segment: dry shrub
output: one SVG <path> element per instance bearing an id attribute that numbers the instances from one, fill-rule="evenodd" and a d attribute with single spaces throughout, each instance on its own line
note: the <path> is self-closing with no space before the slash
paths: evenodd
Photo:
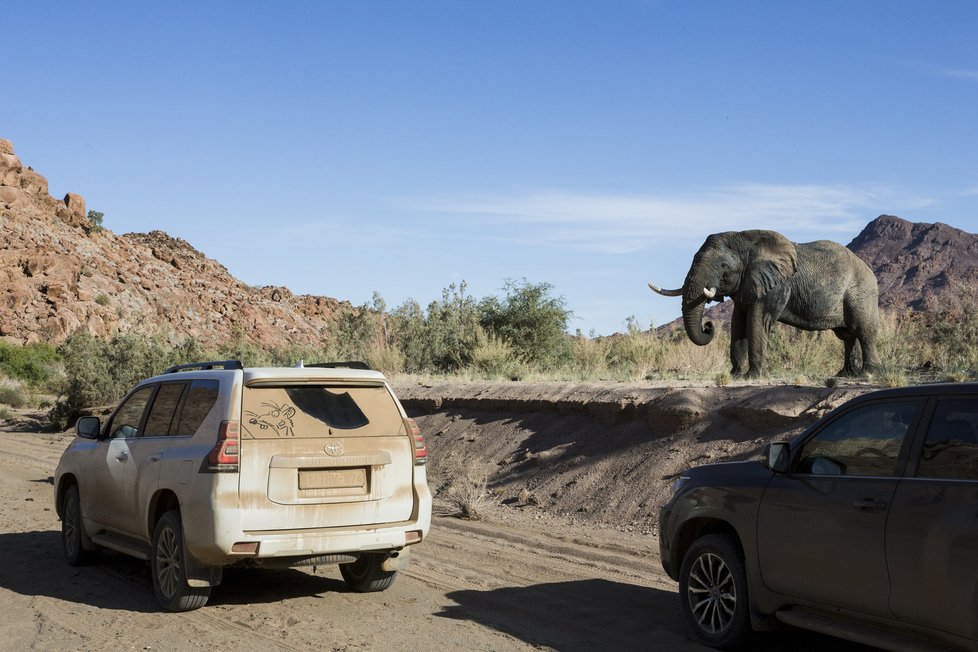
<path id="1" fill-rule="evenodd" d="M 479 329 L 476 335 L 476 343 L 471 353 L 470 367 L 491 378 L 504 378 L 516 380 L 524 376 L 526 372 L 526 366 L 520 359 L 514 348 L 503 339 Z"/>
<path id="2" fill-rule="evenodd" d="M 443 457 L 434 458 L 428 463 L 427 475 L 430 487 L 439 503 L 440 510 L 446 514 L 472 520 L 480 520 L 484 510 L 496 501 L 494 494 L 488 489 L 488 479 L 494 467 L 489 462 L 460 451 L 454 451 Z"/>
<path id="3" fill-rule="evenodd" d="M 0 403 L 13 408 L 20 408 L 29 403 L 28 395 L 22 383 L 15 380 L 4 377 L 0 377 Z"/>
<path id="4" fill-rule="evenodd" d="M 402 373 L 405 367 L 405 355 L 399 348 L 381 343 L 373 343 L 366 346 L 364 353 L 365 361 L 370 368 L 378 370 L 387 375 L 394 375 Z"/>
<path id="5" fill-rule="evenodd" d="M 597 378 L 607 372 L 608 338 L 590 338 L 585 336 L 579 331 L 571 343 L 571 350 L 572 366 L 575 372 L 579 373 L 582 378 Z"/>

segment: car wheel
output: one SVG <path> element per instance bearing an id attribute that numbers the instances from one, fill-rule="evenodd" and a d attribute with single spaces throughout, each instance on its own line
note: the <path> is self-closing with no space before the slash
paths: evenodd
<path id="1" fill-rule="evenodd" d="M 167 610 L 177 612 L 197 609 L 205 605 L 210 593 L 210 587 L 192 587 L 186 582 L 186 560 L 183 542 L 182 523 L 179 512 L 174 509 L 165 513 L 158 522 L 154 532 L 150 557 L 154 591 L 161 606 Z"/>
<path id="2" fill-rule="evenodd" d="M 77 485 L 72 485 L 67 490 L 64 497 L 62 525 L 62 539 L 64 555 L 68 564 L 72 566 L 79 566 L 91 562 L 97 554 L 98 550 L 87 550 L 82 546 L 85 538 L 79 491 Z"/>
<path id="3" fill-rule="evenodd" d="M 387 556 L 385 553 L 365 553 L 356 562 L 345 564 L 339 566 L 343 578 L 350 589 L 357 592 L 371 592 L 382 591 L 392 586 L 398 571 L 386 571 L 382 569 L 382 565 Z"/>
<path id="4" fill-rule="evenodd" d="M 744 646 L 751 634 L 747 581 L 742 552 L 736 539 L 731 535 L 713 534 L 697 539 L 691 546 L 684 557 L 680 573 L 679 588 L 683 612 L 697 639 L 711 647 L 728 650 Z"/>

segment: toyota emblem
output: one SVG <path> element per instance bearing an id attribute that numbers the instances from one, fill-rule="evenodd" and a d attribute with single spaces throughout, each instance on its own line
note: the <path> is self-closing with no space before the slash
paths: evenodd
<path id="1" fill-rule="evenodd" d="M 344 451 L 344 445 L 342 440 L 336 440 L 326 444 L 324 448 L 325 453 L 330 456 L 339 456 L 343 455 Z"/>

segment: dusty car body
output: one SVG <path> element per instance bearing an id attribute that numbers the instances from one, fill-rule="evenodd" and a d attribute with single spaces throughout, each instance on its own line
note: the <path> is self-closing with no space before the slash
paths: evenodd
<path id="1" fill-rule="evenodd" d="M 93 417 L 79 419 L 76 438 L 62 455 L 54 479 L 56 508 L 62 523 L 64 550 L 68 564 L 86 563 L 102 547 L 150 560 L 156 596 L 165 609 L 180 611 L 203 606 L 212 587 L 220 584 L 223 568 L 235 565 L 278 567 L 339 563 L 344 579 L 353 591 L 385 590 L 410 559 L 410 547 L 424 539 L 430 526 L 431 498 L 425 477 L 426 448 L 414 422 L 408 418 L 385 378 L 378 371 L 344 366 L 285 368 L 244 368 L 234 360 L 181 366 L 137 384 L 104 423 Z"/>
<path id="2" fill-rule="evenodd" d="M 754 630 L 767 630 L 782 622 L 894 650 L 934 644 L 978 651 L 978 390 L 975 383 L 911 387 L 864 394 L 832 412 L 790 442 L 771 444 L 766 462 L 737 462 L 692 468 L 675 481 L 673 495 L 660 513 L 660 549 L 663 568 L 679 582 L 682 607 L 692 631 L 703 643 L 726 650 L 743 646 Z"/>

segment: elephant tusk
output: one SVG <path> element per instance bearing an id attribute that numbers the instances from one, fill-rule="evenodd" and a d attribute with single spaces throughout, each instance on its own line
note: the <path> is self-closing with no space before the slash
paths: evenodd
<path id="1" fill-rule="evenodd" d="M 653 291 L 661 295 L 671 297 L 678 296 L 682 296 L 682 289 L 670 290 L 665 290 L 649 282 L 648 285 Z"/>
<path id="2" fill-rule="evenodd" d="M 703 292 L 703 296 L 708 299 L 712 299 L 716 296 L 717 292 L 716 288 L 704 288 Z"/>

